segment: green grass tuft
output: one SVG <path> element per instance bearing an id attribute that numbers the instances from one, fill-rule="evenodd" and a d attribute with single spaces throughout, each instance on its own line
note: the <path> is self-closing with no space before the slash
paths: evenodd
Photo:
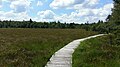
<path id="1" fill-rule="evenodd" d="M 103 36 L 101 37 L 93 38 L 82 42 L 76 50 L 74 54 L 73 55 L 73 67 L 119 67 L 120 65 L 120 46 L 112 45 L 109 44 L 109 40 L 108 36 Z"/>

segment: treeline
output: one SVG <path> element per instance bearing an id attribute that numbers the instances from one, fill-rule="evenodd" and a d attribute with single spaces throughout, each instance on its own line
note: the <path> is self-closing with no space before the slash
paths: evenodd
<path id="1" fill-rule="evenodd" d="M 69 23 L 62 23 L 59 21 L 55 22 L 57 21 L 51 22 L 40 22 L 32 21 L 31 19 L 28 21 L 13 21 L 9 20 L 8 22 L 8 20 L 0 21 L 0 28 L 60 28 L 65 29 L 63 28 L 68 28 L 79 29 L 77 28 L 81 29 L 85 29 L 89 31 L 89 30 L 94 31 L 96 31 L 100 33 L 106 33 L 111 32 L 115 30 L 120 29 L 120 28 L 119 24 L 120 26 L 119 22 L 111 22 L 107 21 L 109 22 L 104 22 L 101 20 L 100 20 L 96 23 L 87 23 L 83 24 Z"/>
<path id="2" fill-rule="evenodd" d="M 114 22 L 116 23 L 110 22 L 104 22 L 101 20 L 100 20 L 96 23 L 88 23 L 88 22 L 84 24 L 69 23 L 62 23 L 59 21 L 55 22 L 57 21 L 51 22 L 40 22 L 32 21 L 32 19 L 28 20 L 30 21 L 13 21 L 9 20 L 8 22 L 8 20 L 0 21 L 0 28 L 57 28 L 64 29 L 68 28 L 77 29 L 86 29 L 88 31 L 96 31 L 100 33 L 108 33 L 120 28 L 119 23 L 120 22 Z"/>
<path id="3" fill-rule="evenodd" d="M 93 31 L 96 31 L 100 33 L 110 33 L 114 32 L 118 30 L 120 30 L 120 22 L 109 22 L 111 21 L 104 22 L 99 20 L 97 23 L 90 23 L 82 24 L 80 28 Z"/>
<path id="4" fill-rule="evenodd" d="M 96 23 L 88 23 L 88 22 L 84 24 L 69 23 L 61 23 L 60 21 L 48 22 L 40 22 L 32 21 L 32 19 L 28 20 L 30 21 L 13 21 L 9 20 L 8 22 L 8 20 L 0 21 L 0 28 L 55 28 L 64 29 L 68 28 L 77 29 L 86 29 L 87 31 L 91 30 L 89 31 L 96 31 L 100 33 L 108 33 L 111 28 L 112 27 L 108 27 L 109 23 L 110 22 L 104 22 L 100 20 Z"/>
<path id="5" fill-rule="evenodd" d="M 80 27 L 79 24 L 71 23 L 60 23 L 60 21 L 55 22 L 57 21 L 51 22 L 36 22 L 31 20 L 33 19 L 28 20 L 30 21 L 13 21 L 9 20 L 8 22 L 8 20 L 0 21 L 0 28 L 64 28 L 62 29 L 67 28 L 79 28 Z"/>

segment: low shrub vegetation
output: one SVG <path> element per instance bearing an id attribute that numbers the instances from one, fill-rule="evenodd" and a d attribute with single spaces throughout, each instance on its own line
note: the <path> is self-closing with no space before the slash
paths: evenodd
<path id="1" fill-rule="evenodd" d="M 92 35 L 97 34 L 97 33 L 89 31 L 87 31 L 80 29 L 29 29 L 23 28 L 25 29 L 19 28 L 13 28 L 9 29 L 2 28 L 4 29 L 0 29 L 0 67 L 44 67 L 47 62 L 54 52 L 66 45 L 68 43 L 75 39 L 86 37 Z"/>

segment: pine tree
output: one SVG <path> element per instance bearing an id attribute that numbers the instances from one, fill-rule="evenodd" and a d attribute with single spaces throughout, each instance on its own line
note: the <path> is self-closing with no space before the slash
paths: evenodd
<path id="1" fill-rule="evenodd" d="M 120 0 L 113 0 L 114 2 L 114 8 L 112 10 L 112 14 L 110 19 L 112 19 L 109 21 L 116 22 L 120 22 Z"/>
<path id="2" fill-rule="evenodd" d="M 31 24 L 33 22 L 31 18 L 30 21 Z"/>
<path id="3" fill-rule="evenodd" d="M 115 38 L 114 39 L 115 45 L 120 45 L 120 30 L 119 32 L 120 28 L 120 0 L 113 0 L 114 2 L 114 8 L 112 9 L 112 13 L 109 20 L 110 24 L 109 22 L 108 25 L 111 32 L 111 29 L 113 34 L 114 32 L 114 36 Z M 112 40 L 112 38 L 110 38 L 110 43 Z"/>

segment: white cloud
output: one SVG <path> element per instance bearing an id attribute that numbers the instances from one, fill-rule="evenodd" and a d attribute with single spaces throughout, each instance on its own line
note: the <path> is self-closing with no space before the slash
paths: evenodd
<path id="1" fill-rule="evenodd" d="M 38 1 L 37 4 L 37 6 L 42 6 L 44 4 L 40 1 Z"/>
<path id="2" fill-rule="evenodd" d="M 44 10 L 46 11 L 41 11 L 37 13 L 38 16 L 43 19 L 54 19 L 55 13 L 53 11 L 49 10 Z"/>
<path id="3" fill-rule="evenodd" d="M 100 8 L 84 8 L 76 9 L 76 11 L 72 12 L 70 13 L 72 14 L 64 14 L 60 16 L 58 16 L 54 19 L 57 20 L 59 20 L 63 22 L 68 22 L 69 23 L 73 22 L 78 23 L 84 23 L 88 21 L 91 23 L 92 22 L 97 22 L 99 20 L 104 20 L 104 22 L 106 18 L 110 13 L 111 15 L 111 8 L 113 8 L 113 4 L 111 3 L 109 4 L 107 4 Z"/>
<path id="4" fill-rule="evenodd" d="M 0 11 L 0 19 L 5 20 L 11 20 L 9 19 L 13 20 L 17 20 L 20 21 L 25 20 L 29 20 L 30 18 L 30 17 L 26 12 L 16 13 L 12 12 L 14 11 L 4 12 L 5 11 Z"/>
<path id="5" fill-rule="evenodd" d="M 56 16 L 54 19 L 55 21 L 59 21 L 58 20 L 64 23 L 64 22 L 69 23 L 75 22 L 76 23 L 82 23 L 83 21 L 75 15 L 71 14 L 70 15 L 66 14 L 64 14 L 60 16 Z"/>
<path id="6" fill-rule="evenodd" d="M 2 5 L 0 5 L 0 8 L 2 8 Z"/>
<path id="7" fill-rule="evenodd" d="M 82 7 L 92 7 L 96 5 L 97 3 L 98 5 L 99 0 L 53 0 L 53 1 L 50 5 L 51 8 L 55 9 L 62 8 L 67 8 L 75 6 L 73 5 L 79 5 L 77 4 L 82 5 Z"/>
<path id="8" fill-rule="evenodd" d="M 42 22 L 46 21 L 45 22 L 55 21 L 55 17 L 57 16 L 53 11 L 49 10 L 44 10 L 46 11 L 40 11 L 38 12 L 36 17 L 32 19 L 35 21 L 39 21 Z"/>
<path id="9" fill-rule="evenodd" d="M 64 7 L 68 7 L 72 5 L 82 3 L 84 1 L 80 0 L 52 0 L 54 1 L 50 4 L 50 8 L 51 7 L 55 9 Z"/>
<path id="10" fill-rule="evenodd" d="M 0 9 L 2 6 L 2 0 L 0 0 Z"/>
<path id="11" fill-rule="evenodd" d="M 111 3 L 109 4 L 107 4 L 100 8 L 83 8 L 81 7 L 80 9 L 76 9 L 73 13 L 72 11 L 71 14 L 65 14 L 67 13 L 60 15 L 56 15 L 53 11 L 49 10 L 37 12 L 39 13 L 37 15 L 40 17 L 33 18 L 38 21 L 38 20 L 41 21 L 58 21 L 58 20 L 64 23 L 64 22 L 71 23 L 73 22 L 78 23 L 84 23 L 88 21 L 91 23 L 96 22 L 99 20 L 105 20 L 107 16 L 111 13 L 111 9 L 113 6 L 113 4 Z"/>
<path id="12" fill-rule="evenodd" d="M 86 5 L 93 6 L 97 4 L 98 4 L 99 0 L 86 0 L 85 3 L 86 1 Z"/>
<path id="13" fill-rule="evenodd" d="M 21 12 L 24 12 L 28 9 L 30 8 L 30 4 L 31 2 L 27 0 L 15 0 L 11 2 L 10 7 L 10 8 L 14 10 L 14 12 L 19 12 L 17 13 Z"/>
<path id="14" fill-rule="evenodd" d="M 18 1 L 16 0 L 3 0 L 1 1 L 7 2 Z"/>
<path id="15" fill-rule="evenodd" d="M 93 9 L 92 11 L 95 15 L 100 16 L 104 17 L 103 16 L 105 17 L 110 14 L 111 14 L 111 8 L 113 8 L 113 4 L 111 3 L 109 4 L 107 4 L 102 7 L 98 9 Z"/>
<path id="16" fill-rule="evenodd" d="M 1 0 L 7 2 L 19 1 L 36 1 L 34 0 Z"/>
<path id="17" fill-rule="evenodd" d="M 6 12 L 7 11 L 2 11 L 1 9 L 0 14 L 0 19 L 5 20 L 11 20 L 9 19 L 14 20 L 21 20 L 19 21 L 25 20 L 29 20 L 31 18 L 28 14 L 27 11 L 30 7 L 30 4 L 32 0 L 1 0 L 4 2 L 9 2 L 10 3 L 9 7 L 10 5 L 11 10 L 10 10 Z"/>

